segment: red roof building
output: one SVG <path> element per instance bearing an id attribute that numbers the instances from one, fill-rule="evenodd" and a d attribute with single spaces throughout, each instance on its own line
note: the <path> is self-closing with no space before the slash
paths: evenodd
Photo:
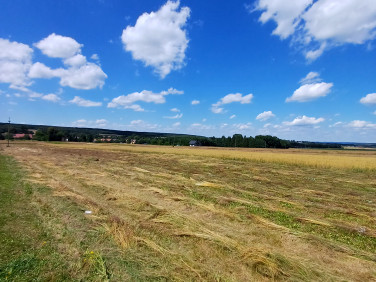
<path id="1" fill-rule="evenodd" d="M 25 135 L 27 134 L 15 134 L 14 133 L 13 138 L 18 139 L 25 138 Z M 28 134 L 30 139 L 32 139 L 33 134 L 32 136 L 32 134 Z"/>

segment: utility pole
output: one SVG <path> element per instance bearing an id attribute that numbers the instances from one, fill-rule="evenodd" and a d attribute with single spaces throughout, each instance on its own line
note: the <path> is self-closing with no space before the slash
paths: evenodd
<path id="1" fill-rule="evenodd" d="M 9 116 L 8 125 L 8 142 L 7 147 L 10 147 L 10 143 L 9 145 L 10 139 L 10 121 L 11 123 L 10 118 Z"/>

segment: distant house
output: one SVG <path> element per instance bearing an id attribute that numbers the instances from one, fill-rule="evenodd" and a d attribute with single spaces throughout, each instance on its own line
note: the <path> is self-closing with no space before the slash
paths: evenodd
<path id="1" fill-rule="evenodd" d="M 189 143 L 189 146 L 193 146 L 191 147 L 196 146 L 201 146 L 201 143 L 199 141 L 195 140 L 191 140 Z"/>
<path id="2" fill-rule="evenodd" d="M 27 139 L 27 135 L 28 135 L 29 139 L 32 139 L 33 135 L 32 134 L 23 134 L 24 133 L 20 134 L 14 134 L 13 137 L 15 139 L 24 139 L 26 137 Z"/>

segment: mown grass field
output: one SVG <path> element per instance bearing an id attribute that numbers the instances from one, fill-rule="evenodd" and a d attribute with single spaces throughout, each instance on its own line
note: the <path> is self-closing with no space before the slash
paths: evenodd
<path id="1" fill-rule="evenodd" d="M 0 280 L 21 281 L 35 278 L 40 280 L 133 281 L 261 281 L 275 280 L 296 281 L 371 281 L 376 279 L 376 151 L 276 150 L 164 147 L 115 144 L 88 144 L 23 142 L 11 144 L 10 148 L 0 145 L 1 164 L 0 180 L 1 196 L 0 237 L 2 248 L 0 255 Z"/>

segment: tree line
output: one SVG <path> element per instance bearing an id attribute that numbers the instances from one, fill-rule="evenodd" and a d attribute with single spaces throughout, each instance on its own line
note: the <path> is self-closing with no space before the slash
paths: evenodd
<path id="1" fill-rule="evenodd" d="M 343 147 L 339 144 L 329 143 L 318 143 L 305 141 L 301 142 L 281 139 L 275 136 L 268 135 L 246 136 L 239 134 L 234 134 L 233 136 L 211 137 L 177 134 L 161 133 L 139 132 L 122 131 L 85 128 L 57 127 L 39 126 L 37 130 L 33 136 L 33 140 L 44 141 L 58 141 L 81 142 L 91 142 L 130 143 L 134 140 L 138 144 L 164 145 L 175 146 L 189 146 L 190 141 L 195 140 L 200 145 L 204 146 L 227 147 L 260 148 L 276 148 L 280 149 L 295 148 L 328 148 L 339 149 Z M 27 125 L 11 125 L 10 137 L 17 133 L 33 133 L 27 128 L 31 128 Z M 7 130 L 6 124 L 0 124 L 0 139 L 7 138 L 6 134 Z M 30 138 L 26 134 L 25 139 Z"/>
<path id="2" fill-rule="evenodd" d="M 110 135 L 100 134 L 82 133 L 74 131 L 64 131 L 51 127 L 45 129 L 39 129 L 34 136 L 33 139 L 41 141 L 68 141 L 72 142 L 123 143 L 131 143 L 133 139 L 138 144 L 164 145 L 173 146 L 189 146 L 190 141 L 195 140 L 200 145 L 204 146 L 227 147 L 260 148 L 276 148 L 280 149 L 297 148 L 341 148 L 341 145 L 337 144 L 332 144 L 308 142 L 301 142 L 285 140 L 279 138 L 275 136 L 267 135 L 258 135 L 254 137 L 250 136 L 249 137 L 239 134 L 235 134 L 232 136 L 213 137 L 170 135 L 172 136 L 145 136 L 136 134 L 126 135 Z"/>

